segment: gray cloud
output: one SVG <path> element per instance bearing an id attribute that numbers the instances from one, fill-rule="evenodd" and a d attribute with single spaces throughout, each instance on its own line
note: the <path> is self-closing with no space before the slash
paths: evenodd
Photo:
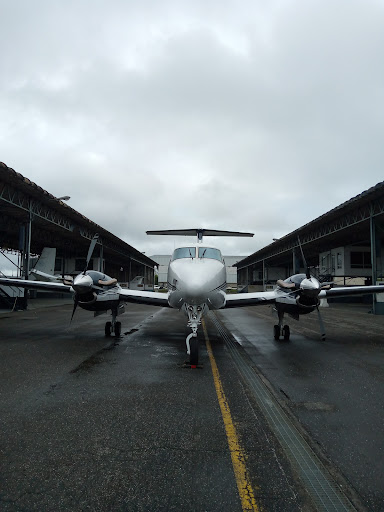
<path id="1" fill-rule="evenodd" d="M 144 235 L 147 229 L 208 227 L 256 232 L 253 239 L 217 239 L 226 254 L 249 254 L 382 180 L 383 149 L 381 138 L 383 131 L 383 4 L 379 1 L 306 2 L 302 1 L 242 2 L 203 2 L 149 1 L 139 2 L 25 2 L 3 2 L 0 24 L 4 44 L 0 50 L 0 159 L 55 195 L 71 194 L 71 206 L 147 254 L 170 253 L 175 241 Z"/>

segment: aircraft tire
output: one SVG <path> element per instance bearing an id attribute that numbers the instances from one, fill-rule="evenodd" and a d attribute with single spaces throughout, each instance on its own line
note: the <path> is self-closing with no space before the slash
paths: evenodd
<path id="1" fill-rule="evenodd" d="M 285 341 L 289 341 L 290 337 L 290 329 L 289 325 L 284 325 L 283 330 L 283 336 Z"/>
<path id="2" fill-rule="evenodd" d="M 198 338 L 196 337 L 192 337 L 190 341 L 190 365 L 193 366 L 197 366 L 198 362 Z"/>
<path id="3" fill-rule="evenodd" d="M 110 322 L 106 322 L 105 327 L 105 336 L 108 337 L 111 335 L 112 327 L 112 323 Z"/>
<path id="4" fill-rule="evenodd" d="M 280 338 L 280 329 L 279 325 L 275 324 L 277 325 L 274 325 L 274 338 L 277 342 Z"/>
<path id="5" fill-rule="evenodd" d="M 121 332 L 121 322 L 116 322 L 115 325 L 115 336 L 118 337 L 120 336 Z"/>

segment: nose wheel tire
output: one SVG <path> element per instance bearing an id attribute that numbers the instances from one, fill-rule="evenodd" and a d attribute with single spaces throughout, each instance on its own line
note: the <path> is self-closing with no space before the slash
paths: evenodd
<path id="1" fill-rule="evenodd" d="M 198 341 L 197 337 L 192 337 L 190 340 L 190 365 L 193 366 L 197 366 L 198 364 Z"/>

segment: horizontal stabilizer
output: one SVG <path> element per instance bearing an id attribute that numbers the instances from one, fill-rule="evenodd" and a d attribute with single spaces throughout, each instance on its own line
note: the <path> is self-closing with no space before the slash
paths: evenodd
<path id="1" fill-rule="evenodd" d="M 193 229 L 180 229 L 164 230 L 146 231 L 147 235 L 162 235 L 185 236 L 197 236 L 200 241 L 203 236 L 222 236 L 245 237 L 252 237 L 255 235 L 253 233 L 230 231 L 225 231 L 221 230 L 192 228 Z"/>

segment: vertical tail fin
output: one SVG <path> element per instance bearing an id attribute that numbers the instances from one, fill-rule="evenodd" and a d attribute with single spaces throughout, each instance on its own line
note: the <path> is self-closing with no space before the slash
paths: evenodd
<path id="1" fill-rule="evenodd" d="M 54 275 L 55 262 L 56 256 L 56 248 L 44 247 L 42 252 L 34 267 L 34 270 L 38 270 L 47 274 Z"/>

